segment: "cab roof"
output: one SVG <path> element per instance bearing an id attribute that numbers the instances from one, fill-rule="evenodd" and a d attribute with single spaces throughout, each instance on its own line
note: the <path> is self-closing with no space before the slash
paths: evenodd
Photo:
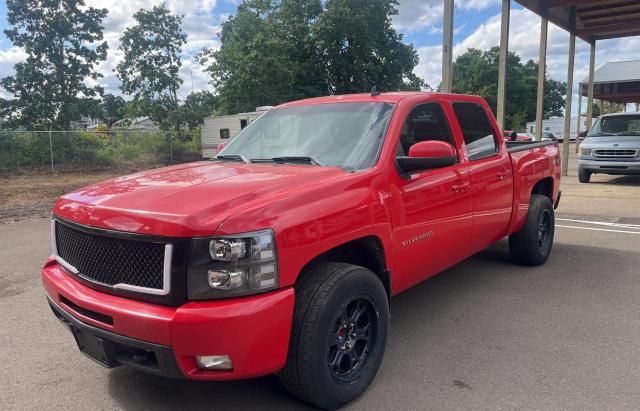
<path id="1" fill-rule="evenodd" d="M 481 97 L 469 95 L 446 93 L 412 91 L 407 91 L 403 92 L 388 92 L 372 95 L 370 93 L 350 94 L 328 96 L 305 99 L 281 104 L 277 108 L 309 105 L 333 103 L 373 102 L 380 102 L 396 104 L 405 99 L 413 97 L 428 96 L 434 100 L 459 101 L 472 101 L 477 102 Z"/>

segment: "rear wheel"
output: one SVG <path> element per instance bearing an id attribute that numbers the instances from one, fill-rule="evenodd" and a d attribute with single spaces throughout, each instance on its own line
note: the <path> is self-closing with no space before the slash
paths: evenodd
<path id="1" fill-rule="evenodd" d="M 551 201 L 547 196 L 534 194 L 531 198 L 530 206 L 525 224 L 520 230 L 509 237 L 509 246 L 511 255 L 514 261 L 520 264 L 534 266 L 543 264 L 548 258 L 552 249 L 555 229 L 555 219 L 553 206 Z"/>
<path id="2" fill-rule="evenodd" d="M 287 363 L 279 375 L 281 381 L 288 391 L 302 400 L 322 408 L 335 409 L 354 399 L 364 392 L 375 376 L 382 361 L 388 332 L 389 312 L 387 295 L 381 282 L 373 272 L 362 267 L 340 263 L 325 263 L 312 268 L 296 285 L 296 301 Z"/>
<path id="3" fill-rule="evenodd" d="M 580 183 L 589 183 L 590 181 L 591 173 L 584 169 L 580 168 L 579 167 L 578 174 L 578 178 Z"/>

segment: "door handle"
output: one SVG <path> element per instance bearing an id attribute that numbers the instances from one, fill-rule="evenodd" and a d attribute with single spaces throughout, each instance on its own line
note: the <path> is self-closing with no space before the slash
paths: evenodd
<path id="1" fill-rule="evenodd" d="M 502 171 L 497 173 L 498 179 L 501 181 L 505 180 L 509 175 L 509 171 Z"/>
<path id="2" fill-rule="evenodd" d="M 452 191 L 458 193 L 464 193 L 469 191 L 470 184 L 469 182 L 465 182 L 460 184 L 454 185 L 451 186 Z"/>

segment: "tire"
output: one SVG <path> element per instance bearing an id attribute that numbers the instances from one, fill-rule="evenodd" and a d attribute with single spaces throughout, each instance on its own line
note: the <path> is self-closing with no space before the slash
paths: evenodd
<path id="1" fill-rule="evenodd" d="M 578 178 L 580 183 L 589 183 L 590 181 L 591 173 L 586 170 L 579 168 L 578 173 Z"/>
<path id="2" fill-rule="evenodd" d="M 539 266 L 546 262 L 552 249 L 555 229 L 555 219 L 553 206 L 549 197 L 542 195 L 533 194 L 531 198 L 528 214 L 524 225 L 520 230 L 509 237 L 509 246 L 511 255 L 514 261 L 519 264 L 531 266 Z"/>
<path id="3" fill-rule="evenodd" d="M 329 262 L 318 265 L 305 272 L 295 287 L 296 296 L 290 342 L 286 365 L 279 375 L 280 381 L 289 392 L 303 401 L 324 409 L 336 409 L 361 395 L 373 380 L 380 366 L 384 354 L 389 326 L 389 307 L 385 287 L 372 271 L 355 265 Z"/>

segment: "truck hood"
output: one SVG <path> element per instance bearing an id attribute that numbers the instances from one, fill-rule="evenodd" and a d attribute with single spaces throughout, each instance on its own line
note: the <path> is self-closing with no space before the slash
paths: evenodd
<path id="1" fill-rule="evenodd" d="M 199 162 L 152 170 L 126 176 L 91 185 L 62 196 L 56 203 L 53 210 L 55 216 L 84 225 L 134 233 L 180 237 L 205 236 L 213 234 L 222 221 L 232 214 L 260 202 L 272 200 L 279 195 L 346 175 L 343 169 L 302 165 L 251 164 Z"/>
<path id="2" fill-rule="evenodd" d="M 640 149 L 640 136 L 600 136 L 598 137 L 587 137 L 581 145 L 581 147 L 595 149 L 601 148 L 612 149 Z"/>

